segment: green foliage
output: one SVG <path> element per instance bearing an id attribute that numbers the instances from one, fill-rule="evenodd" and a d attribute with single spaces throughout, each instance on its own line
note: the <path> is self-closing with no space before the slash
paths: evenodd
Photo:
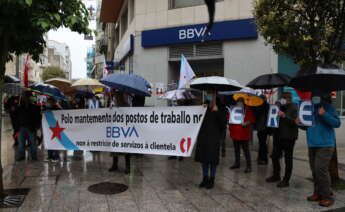
<path id="1" fill-rule="evenodd" d="M 42 75 L 42 80 L 45 81 L 52 78 L 66 78 L 66 76 L 64 72 L 64 71 L 57 67 L 48 67 L 44 69 Z"/>
<path id="2" fill-rule="evenodd" d="M 342 49 L 345 39 L 345 0 L 256 0 L 255 5 L 254 14 L 258 28 L 261 34 L 269 44 L 271 44 L 276 52 L 282 54 L 287 55 L 293 58 L 295 63 L 304 66 L 317 63 L 319 61 L 327 64 L 336 63 L 340 63 L 345 60 L 345 53 Z"/>
<path id="3" fill-rule="evenodd" d="M 46 44 L 43 36 L 50 30 L 54 30 L 63 27 L 69 28 L 73 31 L 85 34 L 91 34 L 92 32 L 88 27 L 88 10 L 82 2 L 81 0 L 1 0 L 0 5 L 0 79 L 4 78 L 3 77 L 5 67 L 4 63 L 10 59 L 12 53 L 17 54 L 29 53 L 33 58 L 34 60 L 38 61 L 40 53 L 42 52 Z"/>

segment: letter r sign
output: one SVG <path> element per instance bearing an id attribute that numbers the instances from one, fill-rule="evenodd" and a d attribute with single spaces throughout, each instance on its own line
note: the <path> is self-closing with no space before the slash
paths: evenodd
<path id="1" fill-rule="evenodd" d="M 267 123 L 267 127 L 276 128 L 280 127 L 279 126 L 279 118 L 278 113 L 280 109 L 279 109 L 278 105 L 270 105 L 270 107 L 268 113 Z"/>

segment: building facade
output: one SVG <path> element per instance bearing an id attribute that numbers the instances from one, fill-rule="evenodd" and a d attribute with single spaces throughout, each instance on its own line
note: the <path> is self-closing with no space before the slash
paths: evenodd
<path id="1" fill-rule="evenodd" d="M 217 75 L 235 79 L 244 85 L 259 75 L 267 73 L 278 72 L 278 55 L 275 54 L 270 46 L 266 46 L 263 38 L 258 35 L 252 13 L 252 0 L 218 0 L 216 6 L 215 23 L 210 35 L 205 34 L 206 25 L 208 21 L 208 12 L 203 0 L 125 0 L 112 3 L 114 17 L 107 16 L 107 12 L 104 8 L 110 9 L 107 0 L 103 0 L 101 15 L 101 21 L 107 22 L 111 17 L 116 24 L 115 31 L 115 43 L 114 59 L 118 71 L 122 70 L 128 73 L 134 73 L 142 76 L 152 83 L 155 87 L 166 87 L 177 82 L 179 75 L 181 53 L 186 56 L 197 76 L 204 76 Z M 158 100 L 154 97 L 149 100 L 149 104 L 156 104 Z"/>
<path id="2" fill-rule="evenodd" d="M 65 72 L 66 79 L 71 79 L 72 70 L 72 66 L 70 50 L 68 45 L 67 44 L 52 40 L 48 40 L 47 43 L 47 56 L 48 66 L 53 66 L 58 67 Z"/>

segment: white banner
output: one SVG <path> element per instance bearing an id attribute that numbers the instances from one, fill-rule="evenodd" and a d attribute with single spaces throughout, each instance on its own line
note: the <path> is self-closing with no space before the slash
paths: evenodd
<path id="1" fill-rule="evenodd" d="M 123 107 L 108 109 L 61 110 L 45 112 L 42 121 L 43 135 L 46 148 L 52 150 L 79 150 L 98 151 L 166 155 L 183 156 L 187 157 L 191 155 L 205 114 L 206 108 L 199 106 L 181 106 L 177 107 Z"/>

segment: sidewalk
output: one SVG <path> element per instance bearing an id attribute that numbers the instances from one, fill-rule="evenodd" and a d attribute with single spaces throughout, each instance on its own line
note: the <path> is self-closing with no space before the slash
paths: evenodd
<path id="1" fill-rule="evenodd" d="M 263 166 L 257 167 L 254 162 L 253 172 L 249 174 L 244 174 L 243 169 L 234 171 L 228 169 L 233 160 L 232 149 L 228 149 L 227 157 L 221 161 L 216 178 L 216 187 L 212 190 L 199 189 L 197 186 L 201 179 L 200 165 L 192 160 L 194 158 L 188 158 L 183 161 L 169 160 L 164 156 L 145 156 L 141 158 L 133 158 L 132 174 L 128 176 L 123 174 L 124 164 L 124 159 L 120 156 L 120 172 L 110 173 L 106 170 L 110 167 L 110 158 L 108 153 L 97 153 L 93 155 L 87 152 L 84 161 L 71 161 L 54 165 L 47 162 L 21 162 L 7 168 L 5 179 L 6 188 L 32 188 L 21 208 L 17 209 L 4 209 L 0 211 L 52 211 L 56 212 L 67 211 L 153 211 L 161 212 L 166 211 L 252 211 L 325 211 L 316 203 L 307 202 L 304 198 L 312 192 L 312 183 L 306 178 L 311 177 L 307 161 L 295 160 L 293 176 L 289 188 L 279 189 L 273 184 L 265 184 L 265 178 L 271 173 L 271 166 Z M 129 190 L 123 193 L 115 195 L 98 195 L 87 191 L 88 186 L 105 181 L 123 183 L 129 186 Z M 336 204 L 331 209 L 345 207 L 345 191 L 335 191 Z M 252 152 L 252 158 L 256 158 L 256 153 Z M 343 169 L 340 174 L 345 177 Z"/>

